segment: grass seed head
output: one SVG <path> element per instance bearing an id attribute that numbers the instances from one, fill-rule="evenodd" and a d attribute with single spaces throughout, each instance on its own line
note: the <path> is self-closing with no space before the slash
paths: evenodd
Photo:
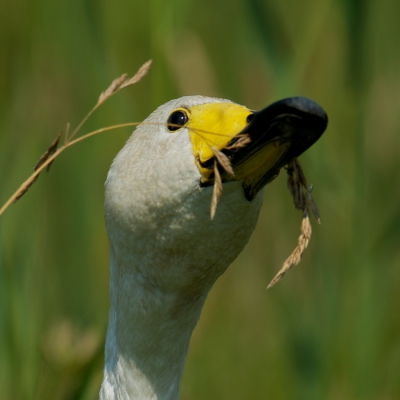
<path id="1" fill-rule="evenodd" d="M 273 286 L 282 279 L 282 278 L 290 269 L 301 261 L 303 254 L 309 243 L 312 233 L 312 229 L 310 219 L 310 210 L 312 211 L 319 223 L 320 223 L 320 218 L 318 209 L 311 195 L 312 185 L 308 186 L 307 181 L 299 161 L 295 158 L 293 158 L 288 165 L 287 169 L 288 175 L 288 180 L 287 182 L 288 188 L 293 198 L 293 201 L 296 208 L 302 210 L 301 234 L 298 239 L 298 244 L 287 259 L 285 261 L 279 271 L 271 281 L 267 287 L 268 288 Z"/>

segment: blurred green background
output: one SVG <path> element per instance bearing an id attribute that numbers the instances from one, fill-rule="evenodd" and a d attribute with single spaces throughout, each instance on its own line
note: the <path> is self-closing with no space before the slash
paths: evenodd
<path id="1" fill-rule="evenodd" d="M 212 290 L 191 343 L 182 386 L 182 400 L 221 399 L 383 399 L 400 399 L 400 187 L 399 183 L 400 115 L 400 2 L 396 0 L 290 0 L 160 1 L 87 0 L 78 2 L 63 0 L 17 0 L 0 2 L 0 203 L 4 203 L 30 173 L 35 163 L 67 121 L 75 127 L 114 78 L 127 71 L 131 76 L 149 57 L 155 61 L 147 78 L 111 99 L 90 119 L 83 132 L 112 124 L 142 120 L 161 103 L 183 95 L 199 94 L 224 97 L 257 110 L 282 97 L 305 95 L 323 105 L 331 120 L 326 134 L 301 159 L 308 180 L 314 184 L 314 196 L 323 218 L 321 227 L 313 221 L 314 233 L 302 263 L 268 292 L 265 287 L 297 243 L 301 214 L 294 209 L 284 174 L 267 187 L 260 222 L 247 248 Z M 111 161 L 130 134 L 130 129 L 101 134 L 62 153 L 49 174 L 42 175 L 31 191 L 0 218 L 0 399 L 96 399 L 103 370 L 102 349 L 108 315 L 108 250 L 103 218 L 103 184 Z"/>

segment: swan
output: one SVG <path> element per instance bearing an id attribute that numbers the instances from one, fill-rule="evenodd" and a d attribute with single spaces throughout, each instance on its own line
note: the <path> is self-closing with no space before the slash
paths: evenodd
<path id="1" fill-rule="evenodd" d="M 284 99 L 256 112 L 228 100 L 197 96 L 187 96 L 166 103 L 153 112 L 133 133 L 112 163 L 105 185 L 105 221 L 109 241 L 110 267 L 110 303 L 109 320 L 106 338 L 104 374 L 100 392 L 100 399 L 175 400 L 179 398 L 181 380 L 191 335 L 198 321 L 207 295 L 215 282 L 244 248 L 256 225 L 263 199 L 263 189 L 293 157 L 297 157 L 319 138 L 327 126 L 327 115 L 318 104 L 304 97 Z M 214 199 L 214 213 L 210 217 L 210 205 Z M 222 192 L 216 205 L 215 190 Z"/>

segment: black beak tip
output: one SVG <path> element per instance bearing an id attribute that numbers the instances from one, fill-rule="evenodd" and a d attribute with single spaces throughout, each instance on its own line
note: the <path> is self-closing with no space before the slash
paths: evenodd
<path id="1" fill-rule="evenodd" d="M 256 147 L 272 141 L 277 141 L 290 143 L 290 147 L 281 161 L 278 166 L 279 168 L 288 163 L 291 158 L 299 156 L 317 141 L 326 129 L 328 122 L 328 116 L 322 107 L 314 101 L 302 96 L 297 96 L 280 100 L 261 110 L 250 115 L 250 121 L 244 132 L 248 133 L 252 141 L 252 145 L 255 149 Z"/>
<path id="2" fill-rule="evenodd" d="M 307 148 L 313 144 L 323 133 L 326 129 L 328 124 L 328 116 L 322 107 L 314 101 L 302 96 L 298 96 L 296 97 L 286 98 L 272 104 L 260 112 L 259 113 L 264 115 L 272 121 L 276 121 L 283 118 L 288 118 L 289 124 L 292 128 L 293 133 L 303 132 L 302 136 L 304 141 L 309 143 L 308 144 Z"/>
<path id="3" fill-rule="evenodd" d="M 247 121 L 249 124 L 246 129 L 253 129 L 257 126 L 261 125 L 265 127 L 271 126 L 272 123 L 278 119 L 292 116 L 302 121 L 301 125 L 310 129 L 319 137 L 325 130 L 328 124 L 328 116 L 322 107 L 314 101 L 302 96 L 296 96 L 298 97 L 285 98 L 274 103 L 260 111 L 257 111 L 249 115 Z"/>
<path id="4" fill-rule="evenodd" d="M 328 123 L 328 117 L 326 113 L 322 107 L 317 103 L 305 97 L 298 96 L 296 97 L 289 98 L 282 100 L 286 105 L 299 111 L 318 117 L 322 120 Z"/>

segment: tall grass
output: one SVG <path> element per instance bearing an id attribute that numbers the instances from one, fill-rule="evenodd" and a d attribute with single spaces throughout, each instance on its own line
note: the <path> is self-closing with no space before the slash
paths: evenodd
<path id="1" fill-rule="evenodd" d="M 113 77 L 133 72 L 150 57 L 155 65 L 146 79 L 111 100 L 88 121 L 87 131 L 118 123 L 142 120 L 162 102 L 181 95 L 198 94 L 222 96 L 257 110 L 280 97 L 302 94 L 319 102 L 327 111 L 331 122 L 325 135 L 300 159 L 309 181 L 314 184 L 314 197 L 321 211 L 322 225 L 314 227 L 313 238 L 301 264 L 271 290 L 264 289 L 297 241 L 300 216 L 294 209 L 283 176 L 267 187 L 260 221 L 251 242 L 211 292 L 191 344 L 182 387 L 182 399 L 400 399 L 400 251 L 400 187 L 398 180 L 400 137 L 400 53 L 398 49 L 400 3 L 394 1 L 296 0 L 249 0 L 186 2 L 126 1 L 72 2 L 64 0 L 27 2 L 23 1 L 0 4 L 0 134 L 1 204 L 29 174 L 38 157 L 68 121 L 75 127 Z M 108 251 L 103 219 L 103 185 L 110 162 L 130 134 L 129 130 L 102 135 L 82 143 L 59 157 L 48 175 L 42 175 L 31 191 L 0 218 L 0 391 L 2 399 L 96 399 L 101 379 L 102 350 L 108 313 Z"/>

